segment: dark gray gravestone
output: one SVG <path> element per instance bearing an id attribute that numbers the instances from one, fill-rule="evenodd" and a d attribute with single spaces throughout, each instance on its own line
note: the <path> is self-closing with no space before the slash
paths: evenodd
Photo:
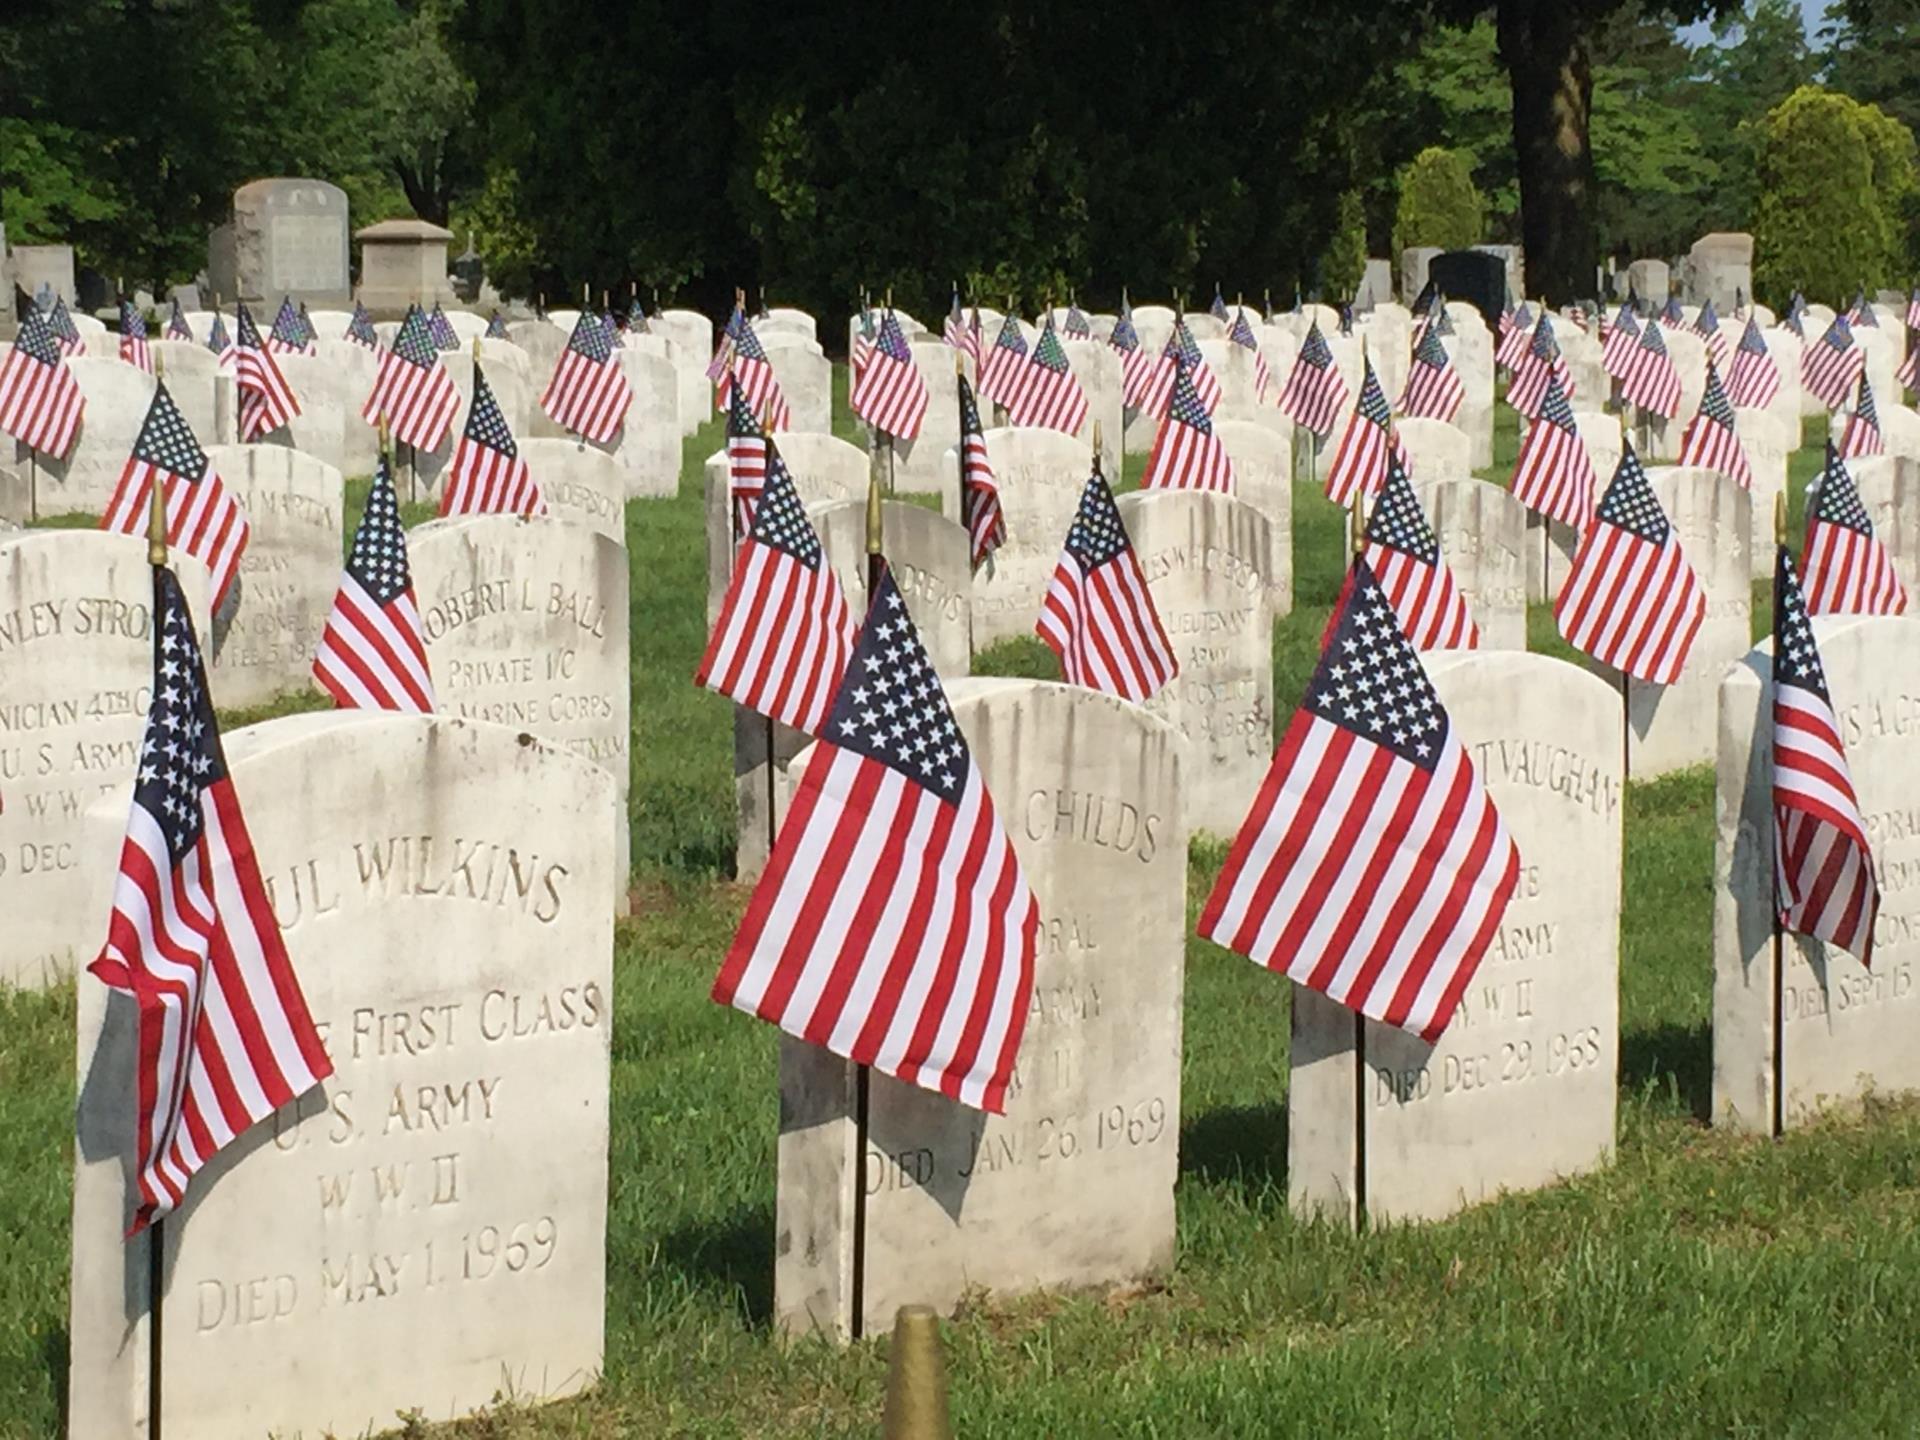
<path id="1" fill-rule="evenodd" d="M 1429 278 L 1449 298 L 1469 302 L 1478 309 L 1490 330 L 1495 330 L 1506 303 L 1507 281 L 1506 265 L 1499 256 L 1477 251 L 1452 251 L 1437 256 L 1429 263 Z"/>

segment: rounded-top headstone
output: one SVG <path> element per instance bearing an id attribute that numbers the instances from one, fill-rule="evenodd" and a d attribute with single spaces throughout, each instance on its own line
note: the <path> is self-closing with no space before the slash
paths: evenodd
<path id="1" fill-rule="evenodd" d="M 987 430 L 984 437 L 1000 494 L 1008 539 L 995 553 L 992 574 L 983 569 L 974 578 L 974 644 L 980 649 L 1008 636 L 1031 635 L 1093 464 L 1091 446 L 1057 431 L 1028 427 L 1000 427 Z M 942 493 L 942 508 L 949 519 L 959 520 L 958 495 L 950 489 Z"/>
<path id="2" fill-rule="evenodd" d="M 90 355 L 65 360 L 86 401 L 85 414 L 71 450 L 64 459 L 37 456 L 37 509 L 41 517 L 70 513 L 103 515 L 111 500 L 157 391 L 155 378 L 116 357 L 100 358 Z"/>

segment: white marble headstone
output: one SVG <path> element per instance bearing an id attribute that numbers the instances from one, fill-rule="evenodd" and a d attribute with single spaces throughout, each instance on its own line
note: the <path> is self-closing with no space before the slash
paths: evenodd
<path id="1" fill-rule="evenodd" d="M 1040 428 L 1001 427 L 988 430 L 984 438 L 996 474 L 1008 540 L 995 552 L 993 574 L 982 570 L 974 580 L 974 644 L 980 649 L 1008 636 L 1031 635 L 1092 467 L 1091 447 L 1059 432 Z M 959 519 L 958 495 L 948 490 L 942 496 L 943 511 L 949 519 Z"/>

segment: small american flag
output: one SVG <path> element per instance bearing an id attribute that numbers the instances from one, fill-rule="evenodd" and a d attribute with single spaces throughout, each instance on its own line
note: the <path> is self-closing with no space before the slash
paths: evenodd
<path id="1" fill-rule="evenodd" d="M 1837 315 L 1819 340 L 1807 345 L 1802 355 L 1801 376 L 1803 386 L 1818 398 L 1829 411 L 1837 410 L 1853 392 L 1864 369 L 1864 352 L 1852 337 L 1851 329 L 1845 317 Z"/>
<path id="2" fill-rule="evenodd" d="M 169 544 L 195 557 L 209 568 L 214 588 L 214 610 L 219 611 L 239 573 L 250 532 L 249 518 L 237 497 L 225 487 L 163 383 L 158 381 L 152 402 L 101 523 L 102 530 L 132 535 L 145 534 L 149 521 L 152 484 L 162 485 Z"/>
<path id="3" fill-rule="evenodd" d="M 1860 376 L 1855 407 L 1847 416 L 1839 451 L 1840 458 L 1845 460 L 1886 454 L 1886 448 L 1870 382 L 1863 369 Z"/>
<path id="4" fill-rule="evenodd" d="M 153 370 L 147 323 L 144 316 L 131 301 L 123 298 L 120 302 L 119 358 L 148 374 L 152 374 Z"/>
<path id="5" fill-rule="evenodd" d="M 1810 493 L 1807 530 L 1802 550 L 1807 610 L 1813 615 L 1840 614 L 1897 615 L 1904 612 L 1909 598 L 1885 548 L 1875 534 L 1874 527 L 1849 471 L 1829 440 L 1825 465 L 1816 491 Z"/>
<path id="6" fill-rule="evenodd" d="M 1405 635 L 1416 650 L 1478 648 L 1477 628 L 1403 466 L 1395 459 L 1389 461 L 1388 477 L 1365 530 L 1366 563 L 1398 615 Z"/>
<path id="7" fill-rule="evenodd" d="M 831 719 L 805 765 L 787 818 L 714 985 L 712 997 L 857 1063 L 976 1108 L 1001 1114 L 1032 997 L 1039 914 L 1035 900 L 889 570 L 878 579 L 852 664 L 832 701 Z"/>
<path id="8" fill-rule="evenodd" d="M 207 343 L 208 350 L 215 354 L 218 367 L 231 368 L 235 357 L 235 347 L 225 326 L 223 318 L 216 311 L 210 323 Z"/>
<path id="9" fill-rule="evenodd" d="M 1907 389 L 1920 395 L 1920 332 L 1914 332 L 1909 334 L 1909 344 L 1907 353 L 1896 374 L 1896 381 Z"/>
<path id="10" fill-rule="evenodd" d="M 1630 443 L 1598 507 L 1593 525 L 1585 532 L 1554 610 L 1561 635 L 1572 645 L 1601 662 L 1647 683 L 1670 684 L 1679 677 L 1704 617 L 1705 595 Z"/>
<path id="11" fill-rule="evenodd" d="M 725 332 L 722 344 L 727 360 L 718 379 L 716 410 L 726 410 L 731 390 L 736 384 L 742 388 L 753 413 L 767 417 L 767 429 L 775 432 L 791 428 L 791 413 L 770 359 L 741 307 L 736 306 Z M 623 413 L 626 405 L 624 398 L 620 404 Z"/>
<path id="12" fill-rule="evenodd" d="M 1791 558 L 1784 547 L 1777 551 L 1774 609 L 1773 698 L 1773 807 L 1776 905 L 1781 927 L 1842 947 L 1868 965 L 1879 901 L 1870 848 L 1819 652 Z"/>
<path id="13" fill-rule="evenodd" d="M 1136 554 L 1096 457 L 1036 626 L 1036 634 L 1058 655 L 1066 681 L 1137 702 L 1145 702 L 1173 679 L 1178 669 L 1176 657 L 1158 616 Z"/>
<path id="14" fill-rule="evenodd" d="M 1122 308 L 1108 342 L 1121 358 L 1123 385 L 1123 408 L 1136 411 L 1141 409 L 1145 394 L 1153 379 L 1156 367 L 1153 358 L 1143 348 L 1133 323 L 1130 305 L 1123 299 Z"/>
<path id="15" fill-rule="evenodd" d="M 1852 325 L 1879 328 L 1879 322 L 1865 293 L 1863 285 L 1857 289 L 1855 300 L 1846 315 Z"/>
<path id="16" fill-rule="evenodd" d="M 1677 463 L 1683 466 L 1696 466 L 1717 472 L 1746 489 L 1752 489 L 1752 470 L 1737 433 L 1735 413 L 1720 382 L 1716 366 L 1709 360 L 1700 408 L 1684 432 Z"/>
<path id="17" fill-rule="evenodd" d="M 894 312 L 889 308 L 882 317 L 876 341 L 860 376 L 850 391 L 849 404 L 854 413 L 879 431 L 900 440 L 912 441 L 918 437 L 929 403 L 928 390 Z"/>
<path id="18" fill-rule="evenodd" d="M 385 455 L 378 462 L 372 488 L 313 660 L 313 676 L 341 708 L 382 710 L 424 714 L 435 711 L 435 699 L 422 626 L 411 582 L 407 543 Z"/>
<path id="19" fill-rule="evenodd" d="M 317 353 L 317 332 L 308 314 L 306 305 L 303 301 L 298 307 L 297 317 L 303 342 L 309 355 Z"/>
<path id="20" fill-rule="evenodd" d="M 1544 309 L 1537 321 L 1528 347 L 1512 375 L 1507 394 L 1507 403 L 1520 414 L 1530 419 L 1537 415 L 1550 377 L 1558 379 L 1566 395 L 1571 399 L 1577 393 L 1570 370 L 1557 339 L 1551 317 Z"/>
<path id="21" fill-rule="evenodd" d="M 418 306 L 411 306 L 390 349 L 382 356 L 376 380 L 361 408 L 361 418 L 370 425 L 385 417 L 396 440 L 429 451 L 437 450 L 446 437 L 462 398 L 432 339 L 430 322 Z"/>
<path id="22" fill-rule="evenodd" d="M 1252 357 L 1254 368 L 1254 385 L 1256 402 L 1265 404 L 1271 384 L 1271 373 L 1258 339 L 1247 317 L 1243 305 L 1237 309 L 1227 337 L 1229 343 L 1248 351 Z"/>
<path id="23" fill-rule="evenodd" d="M 651 333 L 651 327 L 643 304 L 639 301 L 636 290 L 631 296 L 624 323 L 629 332 L 638 334 Z"/>
<path id="24" fill-rule="evenodd" d="M 363 304 L 356 301 L 353 313 L 343 338 L 377 354 L 381 347 L 378 334 Z"/>
<path id="25" fill-rule="evenodd" d="M 1906 326 L 1909 330 L 1920 330 L 1920 286 L 1915 286 L 1910 293 L 1905 322 Z"/>
<path id="26" fill-rule="evenodd" d="M 1177 357 L 1182 358 L 1199 400 L 1209 417 L 1216 412 L 1222 399 L 1223 390 L 1218 378 L 1206 362 L 1183 317 L 1176 316 L 1173 328 L 1159 358 L 1146 391 L 1142 397 L 1142 410 L 1156 419 L 1164 418 L 1171 402 Z"/>
<path id="27" fill-rule="evenodd" d="M 962 523 L 969 535 L 972 568 L 977 571 L 1006 540 L 1006 532 L 997 483 L 990 461 L 978 407 L 972 389 L 964 374 L 957 375 L 962 481 L 961 497 Z"/>
<path id="28" fill-rule="evenodd" d="M 1526 354 L 1531 341 L 1534 322 L 1529 306 L 1523 301 L 1507 317 L 1503 317 L 1501 334 L 1494 358 L 1497 365 L 1512 371 Z"/>
<path id="29" fill-rule="evenodd" d="M 1632 367 L 1643 329 L 1635 315 L 1633 303 L 1630 299 L 1622 305 L 1603 339 L 1602 368 L 1607 375 L 1616 380 L 1622 379 Z"/>
<path id="30" fill-rule="evenodd" d="M 1081 310 L 1076 301 L 1070 300 L 1069 306 L 1061 327 L 1062 333 L 1066 339 L 1087 340 L 1092 338 L 1091 324 L 1087 315 Z"/>
<path id="31" fill-rule="evenodd" d="M 1158 429 L 1141 482 L 1142 489 L 1187 489 L 1234 493 L 1235 487 L 1234 469 L 1226 449 L 1214 431 L 1211 421 L 1197 394 L 1183 357 L 1175 356 L 1176 373 L 1170 406 Z"/>
<path id="32" fill-rule="evenodd" d="M 1670 294 L 1667 302 L 1660 317 L 1671 327 L 1677 327 L 1683 324 L 1685 320 L 1683 309 L 1676 294 Z"/>
<path id="33" fill-rule="evenodd" d="M 308 335 L 308 328 L 289 298 L 284 298 L 266 340 L 266 348 L 273 353 L 309 355 L 315 352 Z"/>
<path id="34" fill-rule="evenodd" d="M 248 308 L 242 303 L 237 306 L 237 337 L 234 353 L 234 369 L 239 401 L 239 435 L 242 442 L 250 443 L 284 426 L 302 412 L 271 351 L 263 343 Z"/>
<path id="35" fill-rule="evenodd" d="M 1026 362 L 1016 373 L 1007 405 L 1009 424 L 1055 429 L 1070 435 L 1079 431 L 1088 413 L 1088 400 L 1070 365 L 1050 312 Z"/>
<path id="36" fill-rule="evenodd" d="M 873 352 L 877 332 L 872 309 L 863 308 L 857 317 L 857 328 L 854 333 L 850 356 L 850 384 L 856 388 L 862 379 Z"/>
<path id="37" fill-rule="evenodd" d="M 1627 402 L 1670 420 L 1678 413 L 1682 390 L 1681 381 L 1666 346 L 1657 320 L 1648 318 L 1621 379 L 1621 394 Z"/>
<path id="38" fill-rule="evenodd" d="M 1412 352 L 1409 373 L 1399 407 L 1405 415 L 1451 423 L 1457 415 L 1464 401 L 1464 389 L 1459 376 L 1437 334 L 1429 328 Z"/>
<path id="39" fill-rule="evenodd" d="M 541 408 L 555 424 L 596 443 L 605 443 L 618 433 L 632 399 L 632 389 L 614 358 L 605 326 L 591 313 L 582 311 L 539 401 Z"/>
<path id="40" fill-rule="evenodd" d="M 736 386 L 730 395 L 726 431 L 732 535 L 737 543 L 745 538 L 753 522 L 754 512 L 765 486 L 768 461 L 768 443 L 765 433 L 747 406 L 743 390 Z"/>
<path id="41" fill-rule="evenodd" d="M 165 566 L 155 566 L 153 585 L 154 681 L 105 943 L 89 972 L 111 989 L 130 995 L 137 1008 L 133 1096 L 139 1201 L 129 1235 L 178 1208 L 193 1176 L 242 1133 L 326 1079 L 333 1071 L 279 930 L 226 762 L 195 632 L 178 581 Z"/>
<path id="42" fill-rule="evenodd" d="M 1782 323 L 1796 335 L 1804 340 L 1804 320 L 1807 310 L 1807 304 L 1802 294 L 1796 290 L 1790 298 L 1790 302 Z"/>
<path id="43" fill-rule="evenodd" d="M 542 515 L 549 509 L 524 457 L 519 454 L 514 436 L 478 362 L 474 366 L 474 393 L 463 434 L 456 444 L 443 487 L 441 515 L 496 513 Z"/>
<path id="44" fill-rule="evenodd" d="M 194 337 L 177 298 L 171 301 L 170 317 L 164 335 L 165 339 L 192 342 Z"/>
<path id="45" fill-rule="evenodd" d="M 1215 318 L 1223 322 L 1229 319 L 1229 309 L 1224 299 L 1220 285 L 1217 282 L 1215 293 L 1208 312 Z"/>
<path id="46" fill-rule="evenodd" d="M 1343 507 L 1350 506 L 1356 494 L 1376 495 L 1387 478 L 1389 448 L 1403 466 L 1410 463 L 1402 442 L 1390 429 L 1391 411 L 1369 357 L 1363 359 L 1363 378 L 1359 398 L 1330 462 L 1326 483 L 1327 498 Z"/>
<path id="47" fill-rule="evenodd" d="M 485 338 L 492 339 L 511 339 L 506 321 L 500 311 L 496 309 L 490 314 L 485 333 Z"/>
<path id="48" fill-rule="evenodd" d="M 48 321 L 63 356 L 72 357 L 86 355 L 85 343 L 63 300 L 55 296 Z"/>
<path id="49" fill-rule="evenodd" d="M 1020 371 L 1024 369 L 1028 348 L 1017 317 L 1010 313 L 1003 318 L 1002 326 L 980 370 L 978 390 L 981 395 L 1004 407 L 1010 407 Z"/>
<path id="50" fill-rule="evenodd" d="M 1702 306 L 1692 327 L 1693 331 L 1703 339 L 1707 358 L 1716 369 L 1725 370 L 1728 364 L 1729 348 L 1712 300 L 1708 299 Z"/>
<path id="51" fill-rule="evenodd" d="M 63 459 L 74 445 L 86 408 L 85 396 L 64 361 L 61 349 L 47 318 L 29 303 L 19 311 L 19 330 L 0 370 L 0 429 L 31 449 Z"/>
<path id="52" fill-rule="evenodd" d="M 1364 558 L 1356 561 L 1328 630 L 1322 656 L 1202 912 L 1197 932 L 1368 1017 L 1434 1041 L 1441 1036 L 1498 929 L 1519 878 L 1520 856 L 1390 604 Z"/>
<path id="53" fill-rule="evenodd" d="M 953 294 L 952 306 L 946 319 L 943 337 L 947 344 L 972 360 L 977 373 L 980 363 L 981 340 L 978 307 L 974 306 L 969 314 L 962 311 L 957 286 Z"/>
<path id="54" fill-rule="evenodd" d="M 1756 319 L 1750 315 L 1739 343 L 1735 348 L 1728 387 L 1730 403 L 1742 408 L 1764 408 L 1772 403 L 1780 388 L 1780 375 Z"/>
<path id="55" fill-rule="evenodd" d="M 766 483 L 746 539 L 735 558 L 727 594 L 695 676 L 695 682 L 794 729 L 821 735 L 854 645 L 856 627 L 841 588 L 775 446 L 769 440 Z"/>
<path id="56" fill-rule="evenodd" d="M 1538 414 L 1528 426 L 1518 458 L 1512 484 L 1513 495 L 1533 510 L 1583 533 L 1592 520 L 1598 482 L 1589 452 L 1581 437 L 1573 412 L 1557 380 L 1551 378 Z"/>
<path id="57" fill-rule="evenodd" d="M 1314 321 L 1310 328 L 1279 401 L 1279 408 L 1297 424 L 1319 436 L 1329 433 L 1351 396 L 1327 342 Z"/>

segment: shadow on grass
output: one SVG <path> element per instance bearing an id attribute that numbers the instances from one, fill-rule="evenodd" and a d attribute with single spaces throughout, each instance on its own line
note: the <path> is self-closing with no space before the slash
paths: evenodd
<path id="1" fill-rule="evenodd" d="M 1287 1177 L 1288 1118 L 1284 1102 L 1216 1109 L 1182 1125 L 1180 1167 L 1182 1173 L 1212 1184 L 1235 1184 L 1256 1190 L 1269 1185 L 1284 1191 Z"/>
<path id="2" fill-rule="evenodd" d="M 1688 1026 L 1666 1022 L 1648 1029 L 1638 1029 L 1621 1035 L 1619 1090 L 1623 1098 L 1648 1094 L 1673 1096 L 1677 1104 L 1701 1123 L 1711 1119 L 1712 1050 L 1710 1028 L 1704 1024 Z"/>
<path id="3" fill-rule="evenodd" d="M 760 1330 L 770 1323 L 773 1299 L 775 1217 L 769 1204 L 736 1209 L 730 1217 L 714 1223 L 686 1226 L 663 1237 L 660 1248 L 663 1265 L 679 1273 L 691 1287 L 739 1308 L 748 1327 Z"/>
<path id="4" fill-rule="evenodd" d="M 48 1327 L 41 1336 L 41 1352 L 58 1415 L 58 1435 L 65 1436 L 69 1432 L 69 1393 L 71 1344 L 68 1330 L 65 1324 L 56 1324 Z"/>

